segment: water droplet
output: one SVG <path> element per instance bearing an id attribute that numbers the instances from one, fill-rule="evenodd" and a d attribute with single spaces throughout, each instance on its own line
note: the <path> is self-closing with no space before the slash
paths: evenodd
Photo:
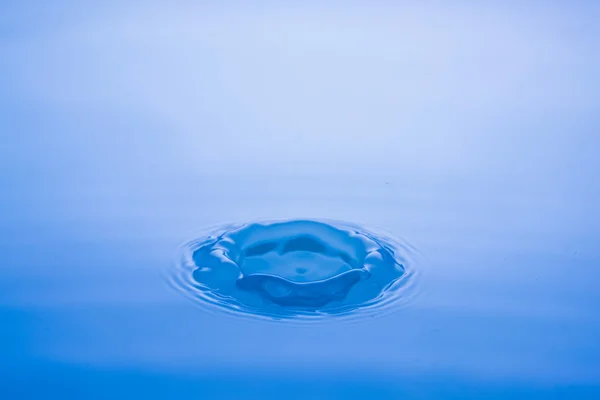
<path id="1" fill-rule="evenodd" d="M 373 315 L 373 311 L 383 311 L 401 303 L 407 296 L 407 282 L 415 277 L 409 249 L 388 237 L 348 223 L 310 220 L 288 220 L 222 226 L 185 245 L 183 249 L 183 258 L 179 260 L 171 278 L 176 287 L 203 305 L 213 306 L 232 313 L 275 319 L 311 320 L 343 316 Z"/>

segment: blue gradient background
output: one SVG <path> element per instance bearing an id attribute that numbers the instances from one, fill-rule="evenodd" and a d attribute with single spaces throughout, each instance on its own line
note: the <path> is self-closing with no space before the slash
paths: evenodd
<path id="1" fill-rule="evenodd" d="M 594 1 L 470 2 L 158 2 L 26 1 L 0 1 L 0 398 L 235 398 L 600 399 L 600 158 L 600 5 Z M 178 246 L 206 226 L 224 222 L 303 217 L 340 219 L 380 227 L 414 244 L 423 255 L 417 300 L 397 312 L 367 321 L 304 326 L 238 319 L 201 310 L 166 284 L 163 274 L 177 256 Z"/>

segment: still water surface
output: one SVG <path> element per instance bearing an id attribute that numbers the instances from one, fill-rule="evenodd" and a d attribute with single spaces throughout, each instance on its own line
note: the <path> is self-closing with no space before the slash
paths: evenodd
<path id="1" fill-rule="evenodd" d="M 599 7 L 593 2 L 485 5 L 460 2 L 407 7 L 385 2 L 275 5 L 109 2 L 23 2 L 0 5 L 0 117 L 2 143 L 0 149 L 0 398 L 413 398 L 417 399 L 600 398 L 600 179 L 600 95 Z M 342 221 L 410 245 L 416 256 L 409 301 L 392 301 L 384 308 L 358 309 L 361 318 L 318 318 L 318 323 L 291 324 L 288 318 L 252 318 L 275 304 L 279 311 L 324 307 L 321 292 L 296 290 L 302 272 L 285 270 L 286 241 L 275 240 L 280 251 L 270 255 L 281 268 L 274 292 L 249 282 L 252 296 L 262 296 L 262 305 L 236 314 L 219 305 L 207 306 L 170 283 L 175 261 L 181 258 L 182 244 L 201 238 L 208 227 L 265 220 Z M 337 245 L 307 257 L 327 256 L 331 274 L 360 274 L 336 252 Z M 245 264 L 254 274 L 262 266 Z"/>

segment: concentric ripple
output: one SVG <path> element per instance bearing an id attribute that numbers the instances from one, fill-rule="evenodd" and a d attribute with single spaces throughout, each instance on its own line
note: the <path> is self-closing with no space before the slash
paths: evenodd
<path id="1" fill-rule="evenodd" d="M 207 232 L 201 237 L 185 245 L 171 280 L 178 289 L 202 304 L 215 306 L 227 311 L 261 317 L 280 319 L 290 318 L 306 320 L 336 316 L 373 315 L 408 297 L 408 284 L 414 274 L 409 248 L 387 237 L 348 223 L 310 220 L 288 220 L 223 226 Z"/>

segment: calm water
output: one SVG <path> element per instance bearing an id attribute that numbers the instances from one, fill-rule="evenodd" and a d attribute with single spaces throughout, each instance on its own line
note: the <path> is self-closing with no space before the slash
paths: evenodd
<path id="1" fill-rule="evenodd" d="M 0 4 L 0 259 L 0 398 L 186 398 L 595 399 L 600 398 L 600 88 L 600 9 L 596 2 L 505 2 L 501 4 L 462 2 L 399 6 L 389 2 L 276 4 L 120 2 L 26 1 Z M 309 233 L 325 250 L 314 252 L 315 242 L 300 244 L 278 231 L 268 240 L 278 251 L 254 248 L 241 240 L 231 254 L 256 254 L 242 263 L 252 277 L 232 298 L 189 296 L 216 282 L 198 272 L 183 286 L 173 285 L 172 277 L 187 243 L 204 238 L 207 229 L 264 220 L 343 221 L 411 249 L 411 280 L 382 307 L 361 307 L 371 297 L 347 297 L 347 283 L 304 291 L 306 282 L 359 274 L 369 247 L 333 231 Z M 333 311 L 316 321 L 294 324 L 297 315 L 344 299 L 357 300 L 356 318 L 343 318 Z M 314 277 L 287 267 L 291 248 L 328 266 Z M 264 281 L 262 257 L 271 257 L 280 280 Z M 241 310 L 231 304 L 248 300 Z"/>

